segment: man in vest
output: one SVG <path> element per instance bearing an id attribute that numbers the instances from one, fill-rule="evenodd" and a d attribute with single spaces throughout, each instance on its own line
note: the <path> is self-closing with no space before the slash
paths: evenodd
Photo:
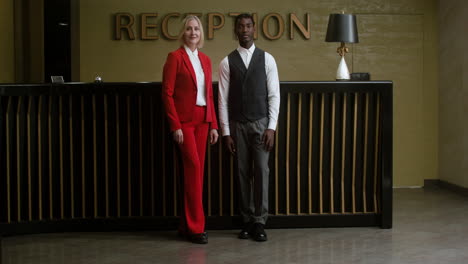
<path id="1" fill-rule="evenodd" d="M 254 46 L 254 40 L 255 25 L 253 18 L 250 14 L 241 14 L 235 18 L 235 30 L 239 43 L 239 47 L 222 60 L 219 67 L 219 117 L 224 141 L 227 148 L 237 159 L 236 173 L 238 178 L 240 202 L 240 213 L 244 222 L 244 226 L 238 237 L 242 239 L 252 238 L 256 241 L 266 241 L 267 237 L 264 228 L 268 216 L 268 212 L 269 152 L 273 149 L 274 139 L 280 104 L 279 78 L 276 63 L 272 55 Z"/>

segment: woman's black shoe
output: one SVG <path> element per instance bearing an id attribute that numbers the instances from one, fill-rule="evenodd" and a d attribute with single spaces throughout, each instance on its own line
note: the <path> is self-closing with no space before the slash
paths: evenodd
<path id="1" fill-rule="evenodd" d="M 208 236 L 206 232 L 202 232 L 204 233 L 196 234 L 192 234 L 189 236 L 189 240 L 193 243 L 198 244 L 207 244 L 208 242 Z"/>

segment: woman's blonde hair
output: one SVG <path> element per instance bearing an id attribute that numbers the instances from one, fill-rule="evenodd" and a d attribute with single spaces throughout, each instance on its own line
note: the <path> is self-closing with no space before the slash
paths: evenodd
<path id="1" fill-rule="evenodd" d="M 181 44 L 185 44 L 184 38 L 184 34 L 187 26 L 188 24 L 191 20 L 195 20 L 198 22 L 200 30 L 200 39 L 198 45 L 197 43 L 197 48 L 202 48 L 204 44 L 204 33 L 202 24 L 200 20 L 197 16 L 189 15 L 183 20 L 182 27 L 179 33 L 178 39 Z"/>

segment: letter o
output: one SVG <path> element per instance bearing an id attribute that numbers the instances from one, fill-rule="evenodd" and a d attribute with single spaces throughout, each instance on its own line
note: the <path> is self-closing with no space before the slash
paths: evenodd
<path id="1" fill-rule="evenodd" d="M 263 19 L 262 26 L 263 32 L 266 37 L 271 40 L 275 40 L 280 38 L 283 35 L 284 31 L 284 21 L 281 15 L 277 13 L 270 13 Z M 271 35 L 268 29 L 268 23 L 271 17 L 277 18 L 276 19 L 278 23 L 278 31 L 276 35 Z"/>

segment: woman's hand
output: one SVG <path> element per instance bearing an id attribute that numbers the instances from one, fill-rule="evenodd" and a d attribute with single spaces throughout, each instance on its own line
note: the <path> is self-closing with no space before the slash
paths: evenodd
<path id="1" fill-rule="evenodd" d="M 218 134 L 217 130 L 215 129 L 211 129 L 209 133 L 210 139 L 210 143 L 211 145 L 215 144 L 218 140 L 219 135 Z"/>
<path id="2" fill-rule="evenodd" d="M 184 139 L 183 138 L 183 134 L 182 129 L 178 129 L 173 132 L 173 138 L 175 142 L 179 144 L 183 144 Z"/>

